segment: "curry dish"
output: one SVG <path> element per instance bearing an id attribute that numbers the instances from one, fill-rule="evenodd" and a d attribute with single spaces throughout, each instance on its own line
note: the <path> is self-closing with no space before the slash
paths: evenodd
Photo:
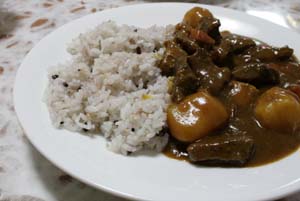
<path id="1" fill-rule="evenodd" d="M 233 34 L 227 31 L 219 32 L 220 22 L 207 9 L 196 7 L 186 13 L 182 22 L 176 25 L 173 39 L 165 42 L 165 52 L 159 64 L 163 75 L 169 76 L 169 88 L 172 98 L 172 103 L 168 109 L 167 115 L 168 131 L 171 137 L 164 153 L 173 158 L 184 159 L 190 162 L 203 165 L 232 166 L 256 166 L 272 162 L 290 154 L 298 148 L 300 141 L 299 131 L 300 123 L 300 66 L 293 54 L 293 49 L 286 46 L 278 48 L 248 37 Z"/>

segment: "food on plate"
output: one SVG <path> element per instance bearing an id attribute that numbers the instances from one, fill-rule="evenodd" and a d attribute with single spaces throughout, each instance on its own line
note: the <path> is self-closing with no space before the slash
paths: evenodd
<path id="1" fill-rule="evenodd" d="M 185 142 L 193 142 L 209 134 L 222 126 L 228 120 L 229 116 L 227 111 L 225 107 L 219 100 L 213 97 L 206 92 L 200 91 L 187 97 L 178 104 L 170 105 L 168 109 L 167 116 L 167 122 L 170 132 L 172 136 L 180 141 Z"/>
<path id="2" fill-rule="evenodd" d="M 279 48 L 271 46 L 258 40 L 230 33 L 229 31 L 219 32 L 220 22 L 207 9 L 195 7 L 186 13 L 182 22 L 176 25 L 172 39 L 165 42 L 165 49 L 164 54 L 159 64 L 163 74 L 171 78 L 170 92 L 172 102 L 168 108 L 167 119 L 170 136 L 168 144 L 164 152 L 168 156 L 189 161 L 198 164 L 206 165 L 245 166 L 254 166 L 268 163 L 283 157 L 297 149 L 300 143 L 299 138 L 299 94 L 300 67 L 298 61 L 293 55 L 293 49 L 286 46 Z M 210 99 L 203 98 L 204 94 Z"/>
<path id="3" fill-rule="evenodd" d="M 290 47 L 274 47 L 255 39 L 220 30 L 221 22 L 206 8 L 194 7 L 184 15 L 182 22 L 164 27 L 153 26 L 148 29 L 125 25 L 118 25 L 110 20 L 73 40 L 67 50 L 73 55 L 69 62 L 50 69 L 48 86 L 46 92 L 46 100 L 53 126 L 92 135 L 101 134 L 107 139 L 109 150 L 126 155 L 146 149 L 162 151 L 168 156 L 201 165 L 228 166 L 253 166 L 265 164 L 280 159 L 296 150 L 300 143 L 300 66 Z"/>
<path id="4" fill-rule="evenodd" d="M 228 93 L 228 97 L 229 101 L 237 107 L 248 107 L 254 100 L 257 96 L 259 91 L 255 86 L 243 82 L 235 81 L 231 81 L 228 85 L 228 86 L 230 89 L 230 91 Z"/>
<path id="5" fill-rule="evenodd" d="M 261 95 L 257 101 L 255 108 L 255 114 L 258 121 L 265 127 L 270 129 L 281 130 L 285 131 L 286 130 L 292 133 L 292 132 L 297 131 L 300 124 L 300 102 L 299 97 L 292 92 L 278 87 L 275 87 L 268 90 Z"/>
<path id="6" fill-rule="evenodd" d="M 171 37 L 173 26 L 163 27 L 153 26 L 146 29 L 125 25 L 119 26 L 113 21 L 103 23 L 93 30 L 79 36 L 69 45 L 68 50 L 73 56 L 69 62 L 50 69 L 49 76 L 49 83 L 46 93 L 46 100 L 53 125 L 56 127 L 89 134 L 102 134 L 109 140 L 108 147 L 111 151 L 125 155 L 146 148 L 161 151 L 168 140 L 168 134 L 163 132 L 162 128 L 166 125 L 166 112 L 170 99 L 168 93 L 168 79 L 160 74 L 160 70 L 156 64 L 158 59 L 162 57 L 163 47 L 163 42 Z"/>
<path id="7" fill-rule="evenodd" d="M 246 163 L 250 159 L 254 153 L 254 140 L 250 136 L 244 135 L 233 135 L 221 134 L 223 135 L 210 136 L 206 136 L 195 142 L 190 144 L 187 148 L 187 152 L 189 156 L 189 159 L 193 162 L 201 162 L 208 165 L 218 163 L 216 164 L 238 165 L 242 165 Z"/>

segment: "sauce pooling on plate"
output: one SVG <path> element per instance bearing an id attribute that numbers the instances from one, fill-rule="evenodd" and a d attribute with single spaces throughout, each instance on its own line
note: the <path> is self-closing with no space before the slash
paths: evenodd
<path id="1" fill-rule="evenodd" d="M 168 129 L 171 137 L 164 153 L 173 158 L 183 159 L 201 165 L 226 166 L 254 166 L 266 164 L 282 158 L 298 149 L 300 142 L 300 66 L 290 47 L 273 47 L 255 39 L 226 32 L 219 32 L 220 22 L 207 9 L 196 7 L 186 13 L 182 22 L 176 25 L 172 40 L 165 42 L 165 52 L 159 64 L 163 75 L 168 76 L 171 82 L 170 89 L 172 103 L 169 107 L 167 115 Z"/>

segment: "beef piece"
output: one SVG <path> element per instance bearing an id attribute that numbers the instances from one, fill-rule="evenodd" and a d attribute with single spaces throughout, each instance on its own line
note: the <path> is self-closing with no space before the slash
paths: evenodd
<path id="1" fill-rule="evenodd" d="M 204 31 L 203 31 L 199 29 L 193 28 L 189 25 L 180 23 L 176 25 L 176 29 L 174 35 L 175 40 L 181 47 L 184 50 L 190 55 L 194 53 L 197 49 L 199 46 L 208 49 L 206 48 L 211 49 L 214 44 L 215 44 L 215 40 Z"/>
<path id="2" fill-rule="evenodd" d="M 187 61 L 187 56 L 186 52 L 179 47 L 174 41 L 166 41 L 165 44 L 166 49 L 162 59 L 158 65 L 161 70 L 163 75 L 168 75 L 166 76 L 174 75 L 174 72 L 175 74 L 177 68 L 186 67 L 188 66 Z"/>
<path id="3" fill-rule="evenodd" d="M 239 81 L 250 83 L 256 86 L 273 84 L 277 84 L 280 82 L 279 75 L 278 71 L 275 70 L 267 67 L 265 64 L 259 63 L 255 63 L 253 64 L 249 64 L 242 66 L 236 67 L 232 72 L 233 78 Z"/>
<path id="4" fill-rule="evenodd" d="M 226 59 L 231 53 L 236 53 L 244 51 L 247 49 L 256 45 L 254 41 L 253 40 L 249 38 L 230 34 L 223 38 L 222 37 L 220 44 L 214 48 L 213 56 L 215 62 L 220 63 Z"/>
<path id="5" fill-rule="evenodd" d="M 200 78 L 200 88 L 202 89 L 206 89 L 211 93 L 215 95 L 219 93 L 226 83 L 230 80 L 231 76 L 231 71 L 227 68 L 220 68 L 216 66 L 215 65 L 212 61 L 211 57 L 208 52 L 204 49 L 202 48 L 198 48 L 197 52 L 194 54 L 188 57 L 188 62 L 195 75 Z"/>
<path id="6" fill-rule="evenodd" d="M 192 40 L 189 36 L 185 29 L 186 29 L 185 26 L 183 28 L 181 25 L 180 29 L 178 24 L 177 26 L 177 30 L 174 35 L 175 40 L 180 46 L 183 50 L 184 50 L 190 55 L 195 53 L 198 47 L 196 41 Z"/>
<path id="7" fill-rule="evenodd" d="M 288 59 L 293 56 L 294 50 L 288 47 L 288 46 L 284 46 L 286 47 L 278 48 L 277 58 L 281 60 L 285 60 Z"/>
<path id="8" fill-rule="evenodd" d="M 207 89 L 210 93 L 214 95 L 218 95 L 219 93 L 223 88 L 229 81 L 231 77 L 231 73 L 230 69 L 226 68 L 212 67 L 213 68 L 209 68 L 202 71 L 204 74 L 201 80 L 200 81 L 200 89 Z"/>
<path id="9" fill-rule="evenodd" d="M 257 47 L 250 48 L 247 52 L 247 54 L 254 58 L 258 59 L 262 62 L 267 62 L 277 60 L 282 60 L 290 58 L 293 54 L 293 49 L 292 49 L 288 47 L 276 48 L 268 46 L 255 46 Z"/>
<path id="10" fill-rule="evenodd" d="M 260 63 L 260 60 L 247 54 L 239 54 L 237 55 L 233 54 L 231 60 L 232 58 L 232 67 L 241 66 L 246 65 L 252 63 Z"/>
<path id="11" fill-rule="evenodd" d="M 225 40 L 230 44 L 231 48 L 230 52 L 240 52 L 245 50 L 251 47 L 256 46 L 256 44 L 254 40 L 250 38 L 240 36 L 236 35 L 231 35 L 227 37 L 226 38 Z"/>
<path id="12" fill-rule="evenodd" d="M 279 62 L 269 63 L 267 64 L 269 68 L 271 68 L 279 72 L 280 76 L 280 86 L 284 87 L 284 89 L 287 85 L 294 84 L 299 84 L 300 76 L 300 64 L 294 61 L 281 61 Z"/>
<path id="13" fill-rule="evenodd" d="M 233 62 L 234 66 L 244 65 L 248 63 L 263 62 L 271 62 L 282 61 L 287 60 L 291 58 L 293 54 L 293 49 L 290 48 L 286 46 L 281 48 L 276 48 L 268 46 L 258 45 L 260 46 L 251 47 L 241 54 L 233 57 Z"/>
<path id="14" fill-rule="evenodd" d="M 200 72 L 204 69 L 206 69 L 216 67 L 211 58 L 211 56 L 208 51 L 203 48 L 197 48 L 197 51 L 192 55 L 188 56 L 188 64 L 189 64 L 191 68 L 196 74 L 197 75 L 201 76 L 204 73 Z"/>
<path id="15" fill-rule="evenodd" d="M 201 21 L 196 28 L 205 32 L 211 37 L 218 43 L 219 42 L 221 38 L 221 33 L 220 35 L 219 29 L 220 25 L 221 25 L 219 20 L 215 18 L 208 17 L 204 17 Z"/>
<path id="16" fill-rule="evenodd" d="M 195 75 L 189 67 L 182 67 L 177 69 L 174 79 L 173 84 L 172 93 L 171 91 L 172 97 L 172 101 L 177 103 L 179 102 L 186 96 L 196 92 L 199 86 L 199 81 Z"/>
<path id="17" fill-rule="evenodd" d="M 189 159 L 194 162 L 213 165 L 211 164 L 239 165 L 243 165 L 247 163 L 251 158 L 254 152 L 254 148 L 255 148 L 253 139 L 245 135 L 233 135 L 223 134 L 216 136 L 209 136 L 205 137 L 198 141 L 189 145 L 187 151 L 189 155 Z"/>

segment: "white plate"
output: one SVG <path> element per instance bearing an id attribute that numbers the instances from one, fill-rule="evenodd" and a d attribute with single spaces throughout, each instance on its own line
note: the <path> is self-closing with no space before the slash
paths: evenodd
<path id="1" fill-rule="evenodd" d="M 145 27 L 155 24 L 161 25 L 174 24 L 181 20 L 185 12 L 197 4 L 161 3 L 159 4 L 144 4 L 113 9 L 89 15 L 64 25 L 41 40 L 27 55 L 19 69 L 16 80 L 14 92 L 14 100 L 16 111 L 20 121 L 26 132 L 27 136 L 34 146 L 47 158 L 56 165 L 74 177 L 97 188 L 129 198 L 151 200 L 228 200 L 232 201 L 272 199 L 281 197 L 300 189 L 300 155 L 298 151 L 286 158 L 272 164 L 254 168 L 211 168 L 197 167 L 185 162 L 167 158 L 161 154 L 154 156 L 124 157 L 107 151 L 103 137 L 92 138 L 63 130 L 57 130 L 52 127 L 46 106 L 42 101 L 42 97 L 46 84 L 46 67 L 65 61 L 70 58 L 66 51 L 66 43 L 78 35 L 106 20 L 114 20 L 121 24 L 127 24 Z M 277 25 L 243 13 L 222 8 L 209 6 L 203 6 L 208 8 L 215 16 L 221 20 L 222 28 L 240 34 L 256 38 L 276 46 L 288 45 L 295 49 L 296 55 L 300 56 L 300 39 L 299 35 Z"/>

